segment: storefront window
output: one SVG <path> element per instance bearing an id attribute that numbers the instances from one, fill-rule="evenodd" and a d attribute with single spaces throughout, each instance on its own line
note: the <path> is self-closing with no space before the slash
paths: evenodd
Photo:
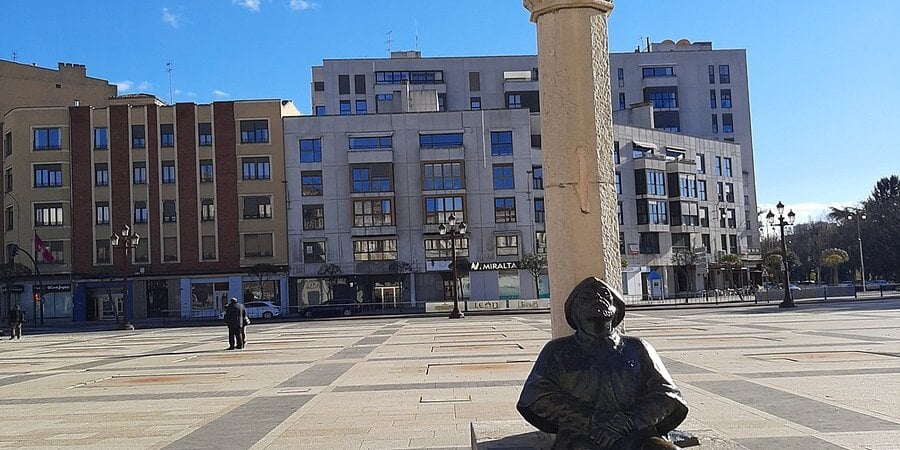
<path id="1" fill-rule="evenodd" d="M 68 318 L 72 317 L 73 303 L 72 292 L 54 292 L 44 294 L 44 318 Z"/>
<path id="2" fill-rule="evenodd" d="M 192 288 L 191 307 L 193 311 L 214 310 L 224 310 L 224 306 L 228 297 L 229 289 L 229 282 L 215 282 L 213 283 L 193 283 Z"/>
<path id="3" fill-rule="evenodd" d="M 517 270 L 510 271 L 499 271 L 499 293 L 500 299 L 520 299 L 519 280 L 519 274 Z"/>
<path id="4" fill-rule="evenodd" d="M 539 298 L 550 298 L 550 293 L 549 278 L 548 274 L 541 274 L 538 279 L 538 286 L 539 290 L 538 295 Z"/>
<path id="5" fill-rule="evenodd" d="M 259 280 L 244 280 L 243 283 L 244 302 L 255 301 L 265 301 L 280 305 L 280 285 L 279 280 L 264 280 L 260 282 Z"/>

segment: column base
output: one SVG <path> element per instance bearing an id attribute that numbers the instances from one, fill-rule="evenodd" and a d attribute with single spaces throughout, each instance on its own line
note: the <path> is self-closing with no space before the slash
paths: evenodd
<path id="1" fill-rule="evenodd" d="M 449 315 L 448 317 L 451 319 L 456 319 L 463 318 L 465 317 L 463 313 L 461 311 L 457 310 L 453 310 Z"/>

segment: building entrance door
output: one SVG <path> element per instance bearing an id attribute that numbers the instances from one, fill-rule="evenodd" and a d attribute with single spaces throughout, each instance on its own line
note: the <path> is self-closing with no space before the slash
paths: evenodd
<path id="1" fill-rule="evenodd" d="M 396 309 L 400 307 L 401 297 L 400 293 L 401 288 L 399 283 L 376 283 L 374 289 L 374 296 L 376 303 L 380 304 L 383 309 Z"/>

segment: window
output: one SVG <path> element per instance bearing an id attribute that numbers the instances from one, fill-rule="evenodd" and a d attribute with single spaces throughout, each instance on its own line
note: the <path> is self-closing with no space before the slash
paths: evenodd
<path id="1" fill-rule="evenodd" d="M 542 169 L 542 166 L 532 166 L 532 180 L 533 186 L 532 186 L 534 190 L 542 190 L 544 189 Z"/>
<path id="2" fill-rule="evenodd" d="M 199 146 L 211 146 L 213 143 L 212 128 L 211 123 L 198 123 L 198 140 Z"/>
<path id="3" fill-rule="evenodd" d="M 449 162 L 447 163 L 428 163 L 424 164 L 424 181 L 423 185 L 425 191 L 436 190 L 450 190 L 463 188 L 463 179 L 462 175 L 463 169 L 463 162 Z"/>
<path id="4" fill-rule="evenodd" d="M 535 252 L 539 254 L 547 254 L 547 249 L 546 232 L 542 231 L 536 231 L 535 234 L 535 243 L 536 247 Z"/>
<path id="5" fill-rule="evenodd" d="M 637 223 L 641 225 L 652 224 L 659 224 L 663 225 L 668 224 L 667 205 L 665 201 L 657 200 L 650 200 L 642 199 L 636 201 L 637 217 Z"/>
<path id="6" fill-rule="evenodd" d="M 697 173 L 700 174 L 705 174 L 706 172 L 705 155 L 701 153 L 697 153 L 696 156 Z"/>
<path id="7" fill-rule="evenodd" d="M 354 89 L 356 94 L 367 94 L 367 89 L 366 78 L 365 74 L 358 74 L 354 76 Z"/>
<path id="8" fill-rule="evenodd" d="M 95 241 L 96 256 L 96 260 L 98 264 L 110 264 L 110 239 L 100 239 Z"/>
<path id="9" fill-rule="evenodd" d="M 470 97 L 470 109 L 473 110 L 480 110 L 481 108 L 481 97 Z"/>
<path id="10" fill-rule="evenodd" d="M 14 185 L 13 180 L 12 168 L 10 167 L 5 170 L 5 192 L 12 192 L 13 190 Z"/>
<path id="11" fill-rule="evenodd" d="M 215 207 L 213 199 L 209 198 L 201 199 L 201 221 L 215 221 Z"/>
<path id="12" fill-rule="evenodd" d="M 109 202 L 97 202 L 95 205 L 95 219 L 97 224 L 109 224 L 110 217 Z"/>
<path id="13" fill-rule="evenodd" d="M 300 162 L 304 163 L 321 162 L 321 139 L 302 139 L 299 141 L 300 145 Z"/>
<path id="14" fill-rule="evenodd" d="M 734 192 L 734 184 L 732 183 L 725 183 L 725 201 L 730 202 L 728 203 L 733 203 L 735 199 Z"/>
<path id="15" fill-rule="evenodd" d="M 271 197 L 267 196 L 252 196 L 243 198 L 243 219 L 258 219 L 271 218 L 272 214 Z"/>
<path id="16" fill-rule="evenodd" d="M 496 256 L 517 256 L 519 253 L 518 236 L 513 235 L 511 236 L 495 236 L 495 240 Z"/>
<path id="17" fill-rule="evenodd" d="M 618 222 L 619 226 L 624 224 L 624 220 L 623 205 L 621 201 L 617 201 L 617 212 Z"/>
<path id="18" fill-rule="evenodd" d="M 512 109 L 522 109 L 522 98 L 521 94 L 507 94 L 507 108 Z"/>
<path id="19" fill-rule="evenodd" d="M 492 156 L 513 155 L 512 132 L 510 131 L 501 131 L 499 132 L 491 132 L 491 152 Z"/>
<path id="20" fill-rule="evenodd" d="M 132 180 L 133 184 L 147 184 L 147 173 L 146 162 L 141 161 L 139 162 L 134 162 L 132 165 Z"/>
<path id="21" fill-rule="evenodd" d="M 494 198 L 495 204 L 495 223 L 507 223 L 516 222 L 516 213 L 515 198 L 513 197 Z"/>
<path id="22" fill-rule="evenodd" d="M 134 208 L 133 219 L 134 223 L 148 223 L 148 211 L 146 201 L 134 202 Z"/>
<path id="23" fill-rule="evenodd" d="M 723 84 L 730 83 L 730 69 L 729 65 L 719 65 L 719 82 Z"/>
<path id="24" fill-rule="evenodd" d="M 392 167 L 391 163 L 381 163 L 364 166 L 351 166 L 352 192 L 356 193 L 365 192 L 390 192 L 392 188 L 391 178 L 390 174 Z"/>
<path id="25" fill-rule="evenodd" d="M 107 128 L 103 127 L 95 127 L 94 130 L 94 149 L 108 149 L 108 143 Z"/>
<path id="26" fill-rule="evenodd" d="M 646 67 L 642 69 L 642 74 L 643 78 L 660 77 L 670 77 L 675 76 L 673 67 Z"/>
<path id="27" fill-rule="evenodd" d="M 679 191 L 680 197 L 696 198 L 698 197 L 697 186 L 697 180 L 695 176 L 691 175 L 685 175 L 681 174 L 683 175 L 679 175 L 679 185 L 680 189 Z"/>
<path id="28" fill-rule="evenodd" d="M 341 95 L 350 95 L 350 77 L 346 74 L 342 75 L 338 75 L 338 79 L 339 93 Z"/>
<path id="29" fill-rule="evenodd" d="M 241 140 L 241 144 L 254 143 L 269 143 L 269 137 L 268 120 L 264 119 L 259 120 L 240 120 Z"/>
<path id="30" fill-rule="evenodd" d="M 438 111 L 442 112 L 446 111 L 446 93 L 439 93 L 437 94 L 438 104 Z"/>
<path id="31" fill-rule="evenodd" d="M 169 223 L 173 223 L 177 221 L 176 201 L 172 200 L 163 200 L 163 222 Z"/>
<path id="32" fill-rule="evenodd" d="M 321 105 L 316 105 L 315 108 L 315 115 L 318 116 L 323 116 L 327 115 L 326 108 L 325 106 Z"/>
<path id="33" fill-rule="evenodd" d="M 323 241 L 303 241 L 303 263 L 322 263 L 326 262 L 326 243 Z"/>
<path id="34" fill-rule="evenodd" d="M 425 255 L 426 260 L 451 260 L 454 245 L 457 257 L 469 257 L 469 241 L 467 237 L 461 236 L 454 238 L 455 242 L 452 244 L 450 238 L 445 237 L 435 238 L 428 238 L 424 239 Z"/>
<path id="35" fill-rule="evenodd" d="M 12 206 L 6 207 L 6 217 L 5 215 L 6 223 L 6 230 L 8 231 L 14 229 L 15 221 L 14 211 Z"/>
<path id="36" fill-rule="evenodd" d="M 480 91 L 480 72 L 469 72 L 469 90 L 473 92 Z"/>
<path id="37" fill-rule="evenodd" d="M 132 125 L 131 128 L 132 145 L 130 146 L 134 149 L 138 149 L 145 148 L 146 144 L 145 131 L 144 125 Z"/>
<path id="38" fill-rule="evenodd" d="M 213 160 L 208 159 L 204 159 L 199 161 L 200 178 L 200 182 L 203 183 L 213 182 L 214 178 L 214 169 Z"/>
<path id="39" fill-rule="evenodd" d="M 39 164 L 33 166 L 34 174 L 34 187 L 38 188 L 43 187 L 61 187 L 63 183 L 62 180 L 62 175 L 61 164 Z"/>
<path id="40" fill-rule="evenodd" d="M 708 234 L 701 234 L 701 240 L 702 244 L 705 249 L 705 250 L 708 254 L 711 250 L 710 235 Z"/>
<path id="41" fill-rule="evenodd" d="M 639 248 L 640 254 L 659 254 L 659 233 L 639 233 L 640 238 Z"/>
<path id="42" fill-rule="evenodd" d="M 717 101 L 716 92 L 714 89 L 710 89 L 709 94 L 710 92 L 710 108 L 712 109 L 716 109 L 717 107 Z"/>
<path id="43" fill-rule="evenodd" d="M 724 160 L 724 176 L 728 177 L 732 177 L 733 176 L 732 167 L 732 159 L 729 157 L 725 157 Z"/>
<path id="44" fill-rule="evenodd" d="M 711 117 L 711 130 L 713 134 L 718 133 L 718 117 L 716 114 L 712 114 Z"/>
<path id="45" fill-rule="evenodd" d="M 257 157 L 253 158 L 242 158 L 242 180 L 267 180 L 271 179 L 270 162 L 268 157 Z"/>
<path id="46" fill-rule="evenodd" d="M 109 186 L 109 172 L 107 163 L 95 163 L 95 186 Z"/>
<path id="47" fill-rule="evenodd" d="M 723 183 L 721 182 L 717 182 L 717 201 L 720 202 L 724 202 L 724 190 Z"/>
<path id="48" fill-rule="evenodd" d="M 621 177 L 621 173 L 619 172 L 615 172 L 615 190 L 617 194 L 622 194 Z"/>
<path id="49" fill-rule="evenodd" d="M 176 262 L 178 259 L 178 242 L 177 237 L 163 237 L 163 262 Z"/>
<path id="50" fill-rule="evenodd" d="M 732 107 L 731 89 L 722 89 L 720 99 L 721 97 L 721 107 L 727 109 Z"/>
<path id="51" fill-rule="evenodd" d="M 733 117 L 731 113 L 727 113 L 722 115 L 722 133 L 733 133 L 734 131 L 733 121 Z"/>
<path id="52" fill-rule="evenodd" d="M 315 81 L 313 82 L 314 86 L 314 91 L 319 92 L 324 92 L 325 90 L 325 83 L 322 81 Z"/>
<path id="53" fill-rule="evenodd" d="M 367 114 L 367 104 L 366 100 L 356 100 L 355 103 L 356 114 L 361 115 L 363 115 Z"/>
<path id="54" fill-rule="evenodd" d="M 176 180 L 176 172 L 175 161 L 170 160 L 168 161 L 162 161 L 162 175 L 161 179 L 163 184 L 174 184 Z"/>
<path id="55" fill-rule="evenodd" d="M 721 236 L 720 234 L 721 242 L 721 247 L 722 251 L 727 253 L 728 252 L 728 248 L 727 235 L 723 234 Z"/>
<path id="56" fill-rule="evenodd" d="M 717 176 L 722 176 L 722 157 L 718 156 L 715 157 L 714 175 Z"/>
<path id="57" fill-rule="evenodd" d="M 464 200 L 462 196 L 449 196 L 445 197 L 425 197 L 425 224 L 443 224 L 448 222 L 448 216 L 453 215 L 458 222 L 465 222 L 465 215 Z"/>
<path id="58" fill-rule="evenodd" d="M 351 104 L 350 100 L 341 100 L 339 104 L 339 114 L 342 115 L 351 115 Z"/>
<path id="59" fill-rule="evenodd" d="M 37 227 L 63 226 L 63 208 L 61 204 L 57 203 L 52 203 L 48 204 L 34 204 L 34 225 Z"/>
<path id="60" fill-rule="evenodd" d="M 393 98 L 393 94 L 376 94 L 376 112 L 394 112 Z"/>
<path id="61" fill-rule="evenodd" d="M 354 227 L 371 227 L 394 226 L 392 208 L 392 203 L 390 199 L 378 199 L 376 200 L 358 200 L 353 202 Z"/>
<path id="62" fill-rule="evenodd" d="M 709 84 L 715 84 L 715 66 L 713 65 L 708 65 L 708 70 Z"/>
<path id="63" fill-rule="evenodd" d="M 675 226 L 698 226 L 700 222 L 698 205 L 696 203 L 680 202 L 672 202 L 670 206 L 671 208 L 671 224 Z"/>
<path id="64" fill-rule="evenodd" d="M 160 124 L 160 147 L 175 147 L 174 128 L 174 124 Z"/>
<path id="65" fill-rule="evenodd" d="M 202 260 L 214 260 L 217 258 L 216 243 L 216 235 L 204 235 L 201 239 L 201 256 Z"/>
<path id="66" fill-rule="evenodd" d="M 383 136 L 359 137 L 349 137 L 349 148 L 352 150 L 388 150 L 392 149 L 392 136 L 388 135 Z"/>
<path id="67" fill-rule="evenodd" d="M 734 209 L 729 208 L 728 210 L 727 208 L 727 222 L 728 228 L 734 229 L 737 228 L 736 215 L 736 210 Z"/>
<path id="68" fill-rule="evenodd" d="M 5 134 L 3 145 L 4 145 L 4 155 L 9 157 L 12 153 L 13 145 L 12 136 L 12 132 L 9 132 Z"/>
<path id="69" fill-rule="evenodd" d="M 645 101 L 651 102 L 654 108 L 661 109 L 667 109 L 678 108 L 677 91 L 673 88 L 647 88 L 645 91 Z"/>
<path id="70" fill-rule="evenodd" d="M 730 253 L 735 254 L 739 254 L 740 250 L 738 244 L 738 236 L 736 235 L 729 235 L 730 251 Z"/>
<path id="71" fill-rule="evenodd" d="M 513 165 L 493 165 L 493 187 L 495 190 L 510 189 L 514 189 L 514 184 Z"/>
<path id="72" fill-rule="evenodd" d="M 443 133 L 441 134 L 421 134 L 419 137 L 419 142 L 420 148 L 425 149 L 450 148 L 463 147 L 463 133 Z"/>
<path id="73" fill-rule="evenodd" d="M 303 205 L 302 211 L 303 221 L 303 230 L 325 230 L 324 205 Z"/>
<path id="74" fill-rule="evenodd" d="M 319 196 L 323 195 L 323 184 L 321 171 L 303 171 L 301 174 L 301 196 Z"/>
<path id="75" fill-rule="evenodd" d="M 700 207 L 699 210 L 699 218 L 700 226 L 709 228 L 709 208 L 707 207 Z"/>
<path id="76" fill-rule="evenodd" d="M 411 84 L 438 84 L 443 83 L 443 71 L 438 70 L 436 71 L 380 71 L 376 72 L 376 84 L 400 84 L 405 81 Z"/>
<path id="77" fill-rule="evenodd" d="M 33 145 L 33 150 L 57 150 L 61 149 L 61 137 L 60 128 L 35 128 L 33 131 L 34 140 Z"/>
<path id="78" fill-rule="evenodd" d="M 672 233 L 672 246 L 675 248 L 686 249 L 690 249 L 690 233 Z"/>
<path id="79" fill-rule="evenodd" d="M 617 70 L 617 74 L 618 86 L 620 87 L 624 87 L 624 69 L 622 68 L 618 68 Z"/>
<path id="80" fill-rule="evenodd" d="M 244 234 L 244 258 L 261 257 L 269 257 L 273 256 L 273 238 L 272 234 Z"/>
<path id="81" fill-rule="evenodd" d="M 698 180 L 697 184 L 698 188 L 698 196 L 699 200 L 704 200 L 704 201 L 708 199 L 707 194 L 707 182 L 704 180 Z"/>
<path id="82" fill-rule="evenodd" d="M 354 261 L 370 261 L 393 260 L 397 260 L 397 239 L 388 238 L 386 239 L 378 239 L 358 240 L 353 242 L 354 254 Z"/>
<path id="83" fill-rule="evenodd" d="M 534 219 L 535 223 L 545 223 L 545 217 L 544 198 L 534 198 Z"/>
<path id="84" fill-rule="evenodd" d="M 626 107 L 626 102 L 625 93 L 620 93 L 618 94 L 619 108 L 620 110 L 624 110 Z"/>
<path id="85" fill-rule="evenodd" d="M 654 170 L 646 170 L 646 186 L 645 193 L 649 195 L 666 196 L 665 183 L 665 175 L 662 171 Z M 639 182 L 638 177 L 635 182 Z"/>

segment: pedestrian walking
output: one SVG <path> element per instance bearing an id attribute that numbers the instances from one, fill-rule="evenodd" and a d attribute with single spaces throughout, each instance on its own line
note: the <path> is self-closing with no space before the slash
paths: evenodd
<path id="1" fill-rule="evenodd" d="M 250 322 L 247 316 L 245 307 L 239 303 L 237 299 L 232 297 L 225 309 L 224 319 L 228 328 L 229 336 L 229 346 L 228 350 L 239 349 L 243 349 L 245 342 L 245 334 L 244 327 Z"/>
<path id="2" fill-rule="evenodd" d="M 10 340 L 15 339 L 21 339 L 22 326 L 25 320 L 25 315 L 19 304 L 15 304 L 8 312 L 8 320 L 11 331 Z"/>

